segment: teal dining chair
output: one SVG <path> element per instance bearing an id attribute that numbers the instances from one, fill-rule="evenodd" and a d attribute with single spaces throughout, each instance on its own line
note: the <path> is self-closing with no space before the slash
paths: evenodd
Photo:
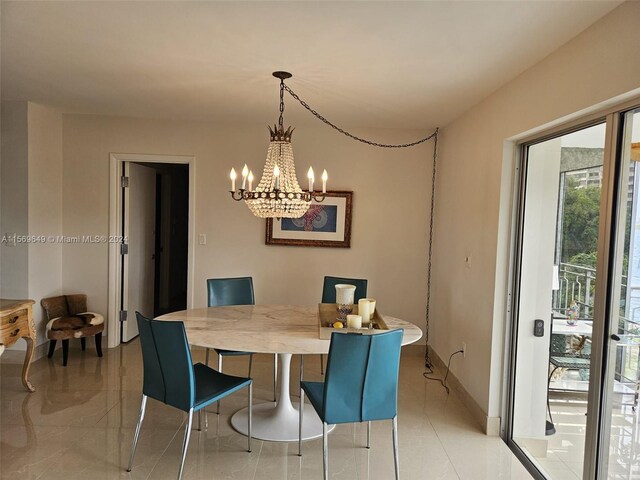
<path id="1" fill-rule="evenodd" d="M 338 284 L 348 284 L 356 286 L 354 297 L 354 303 L 357 304 L 358 300 L 367 297 L 367 287 L 368 281 L 365 279 L 358 279 L 329 276 L 325 276 L 324 279 L 322 295 L 322 303 L 336 303 L 336 293 L 335 286 Z M 320 355 L 321 374 L 324 374 L 324 356 Z"/>
<path id="2" fill-rule="evenodd" d="M 252 277 L 238 277 L 236 278 L 213 278 L 207 280 L 208 307 L 242 305 L 254 305 L 255 301 Z M 233 356 L 249 356 L 249 371 L 248 376 L 251 377 L 252 370 L 253 356 L 253 352 L 236 351 L 220 349 L 214 349 L 218 356 L 218 371 L 222 373 L 223 363 L 223 358 Z M 274 372 L 273 401 L 276 402 L 277 374 L 277 354 L 274 358 Z M 206 349 L 206 354 L 205 363 L 209 365 L 209 349 Z M 216 412 L 219 413 L 220 404 L 218 403 Z"/>
<path id="3" fill-rule="evenodd" d="M 251 453 L 252 397 L 252 380 L 248 378 L 225 375 L 201 363 L 193 365 L 184 325 L 182 321 L 167 321 L 151 320 L 136 312 L 143 360 L 143 392 L 139 416 L 134 435 L 130 459 L 127 472 L 132 470 L 135 453 L 143 420 L 145 415 L 147 401 L 149 397 L 189 413 L 183 444 L 178 480 L 182 477 L 192 425 L 193 413 L 198 412 L 201 427 L 201 411 L 210 404 L 248 386 L 248 446 L 247 451 Z"/>
<path id="4" fill-rule="evenodd" d="M 327 431 L 328 425 L 343 423 L 367 422 L 367 448 L 370 448 L 370 433 L 371 421 L 391 419 L 395 470 L 395 479 L 399 480 L 399 461 L 397 427 L 397 403 L 400 354 L 404 329 L 399 329 L 372 335 L 365 335 L 357 333 L 332 333 L 325 382 L 312 382 L 303 380 L 303 358 L 301 354 L 300 374 L 299 443 L 299 455 L 302 456 L 302 434 L 304 395 L 306 394 L 311 404 L 323 423 L 323 463 L 324 479 L 328 480 L 328 444 Z"/>

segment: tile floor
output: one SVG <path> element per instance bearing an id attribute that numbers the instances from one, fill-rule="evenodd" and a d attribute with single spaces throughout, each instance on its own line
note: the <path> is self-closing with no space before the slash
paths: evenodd
<path id="1" fill-rule="evenodd" d="M 29 395 L 20 384 L 20 365 L 0 364 L 0 478 L 5 479 L 176 479 L 186 414 L 149 399 L 133 471 L 125 472 L 139 408 L 142 374 L 139 344 L 135 341 L 115 349 L 108 349 L 100 360 L 88 345 L 87 352 L 71 349 L 68 368 L 61 365 L 61 351 L 51 360 L 43 357 L 32 365 L 30 379 L 37 391 Z M 399 398 L 399 435 L 402 480 L 417 479 L 525 479 L 531 477 L 499 437 L 485 436 L 453 391 L 448 397 L 442 387 L 422 378 L 422 358 L 416 349 L 403 351 Z M 229 426 L 229 416 L 245 404 L 245 394 L 239 394 L 223 401 L 220 417 L 212 411 L 208 413 L 209 429 L 203 432 L 193 431 L 185 467 L 184 479 L 234 479 L 239 480 L 322 479 L 322 439 L 305 442 L 303 458 L 297 457 L 297 444 L 254 441 L 252 454 L 245 452 L 246 439 Z M 376 422 L 372 429 L 372 449 L 366 450 L 366 426 L 339 425 L 329 436 L 330 478 L 347 480 L 366 479 L 393 479 L 393 464 L 390 422 Z M 272 357 L 258 354 L 254 361 L 254 403 L 267 402 L 271 394 Z M 225 371 L 244 375 L 247 367 L 246 358 L 225 359 Z M 306 378 L 320 380 L 318 356 L 306 361 Z M 203 350 L 195 349 L 194 361 L 204 360 Z M 299 366 L 294 358 L 291 372 L 297 372 Z M 292 379 L 292 391 L 297 391 L 296 381 Z"/>

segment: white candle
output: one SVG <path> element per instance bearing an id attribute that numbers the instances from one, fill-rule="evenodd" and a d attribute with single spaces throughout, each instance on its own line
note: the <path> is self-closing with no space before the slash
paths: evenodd
<path id="1" fill-rule="evenodd" d="M 313 192 L 314 177 L 314 173 L 312 167 L 310 167 L 308 171 L 307 175 L 309 182 L 309 192 Z"/>
<path id="2" fill-rule="evenodd" d="M 369 319 L 372 320 L 375 312 L 376 304 L 376 300 L 372 298 L 365 299 L 369 301 Z"/>
<path id="3" fill-rule="evenodd" d="M 326 170 L 327 169 L 323 170 L 322 179 L 322 193 L 326 193 L 326 186 L 328 178 L 328 174 Z"/>
<path id="4" fill-rule="evenodd" d="M 242 189 L 244 190 L 246 186 L 246 182 L 249 170 L 245 162 L 243 169 L 242 170 Z"/>
<path id="5" fill-rule="evenodd" d="M 275 183 L 275 187 L 274 187 L 277 191 L 279 188 L 279 180 L 280 170 L 277 164 L 274 166 L 273 175 L 274 173 Z"/>
<path id="6" fill-rule="evenodd" d="M 358 302 L 358 313 L 362 318 L 362 323 L 364 324 L 368 324 L 370 320 L 370 304 L 369 300 L 365 299 L 360 299 Z"/>
<path id="7" fill-rule="evenodd" d="M 236 188 L 235 187 L 236 173 L 234 168 L 232 168 L 230 172 L 231 186 L 231 191 L 235 191 Z"/>
<path id="8" fill-rule="evenodd" d="M 347 327 L 350 328 L 358 329 L 362 328 L 362 316 L 360 315 L 356 315 L 350 314 L 352 315 L 347 315 Z"/>
<path id="9" fill-rule="evenodd" d="M 254 177 L 252 172 L 250 169 L 248 176 L 249 187 L 249 191 L 253 191 L 252 185 L 253 183 Z"/>

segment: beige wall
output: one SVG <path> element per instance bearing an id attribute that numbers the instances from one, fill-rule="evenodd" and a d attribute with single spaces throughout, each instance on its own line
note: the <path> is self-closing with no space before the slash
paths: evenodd
<path id="1" fill-rule="evenodd" d="M 29 102 L 3 102 L 2 159 L 2 233 L 16 233 L 23 236 L 56 236 L 62 234 L 62 115 L 54 109 Z M 62 286 L 62 246 L 47 238 L 45 242 L 27 243 L 19 241 L 14 248 L 2 244 L 2 282 L 1 297 L 6 298 L 30 298 L 36 300 L 33 312 L 38 344 L 46 343 L 44 314 L 39 304 L 39 299 L 60 293 Z M 11 349 L 23 351 L 26 347 L 26 342 L 17 342 Z"/>
<path id="2" fill-rule="evenodd" d="M 29 217 L 28 215 L 29 235 L 57 236 L 62 234 L 62 114 L 56 110 L 30 102 L 28 106 L 29 164 L 28 183 Z M 44 313 L 39 304 L 41 298 L 62 294 L 62 244 L 47 239 L 46 243 L 34 243 L 29 245 L 29 298 L 36 300 L 33 310 L 33 315 L 36 326 L 39 344 L 46 342 Z"/>
<path id="3" fill-rule="evenodd" d="M 1 139 L 0 162 L 0 236 L 17 234 L 25 236 L 28 232 L 28 140 L 27 102 L 1 102 Z M 9 246 L 5 243 L 0 243 L 0 298 L 24 298 L 28 296 L 28 247 L 25 243 Z"/>
<path id="4" fill-rule="evenodd" d="M 369 278 L 369 295 L 376 297 L 383 312 L 423 325 L 424 321 L 426 278 L 427 218 L 430 195 L 431 143 L 407 150 L 385 150 L 355 143 L 322 126 L 299 126 L 292 138 L 299 180 L 303 180 L 310 164 L 318 172 L 328 168 L 330 189 L 354 190 L 352 249 L 265 246 L 265 221 L 254 217 L 243 203 L 231 201 L 228 173 L 232 165 L 238 171 L 246 161 L 254 172 L 262 170 L 268 143 L 267 118 L 264 125 L 226 125 L 180 121 L 164 121 L 102 116 L 64 115 L 64 231 L 66 235 L 100 235 L 108 233 L 109 176 L 109 153 L 127 153 L 192 155 L 196 157 L 195 235 L 207 234 L 207 245 L 195 245 L 195 306 L 206 306 L 205 279 L 212 277 L 252 275 L 254 279 L 257 302 L 310 304 L 320 301 L 323 276 L 327 274 Z M 107 245 L 63 245 L 63 284 L 67 290 L 87 292 L 91 309 L 107 313 Z M 380 130 L 366 130 L 358 133 L 381 141 L 400 142 L 421 137 L 425 132 Z"/>
<path id="5" fill-rule="evenodd" d="M 466 358 L 453 361 L 452 370 L 483 411 L 490 417 L 499 417 L 503 369 L 503 357 L 509 239 L 514 150 L 506 140 L 633 91 L 640 87 L 640 63 L 635 61 L 640 40 L 640 2 L 627 2 L 559 49 L 444 128 L 439 150 L 439 176 L 437 185 L 432 318 L 430 342 L 442 359 L 459 348 L 463 341 L 467 343 Z M 466 269 L 464 259 L 468 253 L 473 257 L 471 267 Z"/>

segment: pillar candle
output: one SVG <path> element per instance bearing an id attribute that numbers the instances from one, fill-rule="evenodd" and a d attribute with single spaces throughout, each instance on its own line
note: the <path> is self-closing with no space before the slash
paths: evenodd
<path id="1" fill-rule="evenodd" d="M 362 323 L 364 324 L 368 324 L 370 320 L 370 303 L 368 300 L 364 299 L 360 299 L 358 302 L 358 313 L 362 318 Z"/>

